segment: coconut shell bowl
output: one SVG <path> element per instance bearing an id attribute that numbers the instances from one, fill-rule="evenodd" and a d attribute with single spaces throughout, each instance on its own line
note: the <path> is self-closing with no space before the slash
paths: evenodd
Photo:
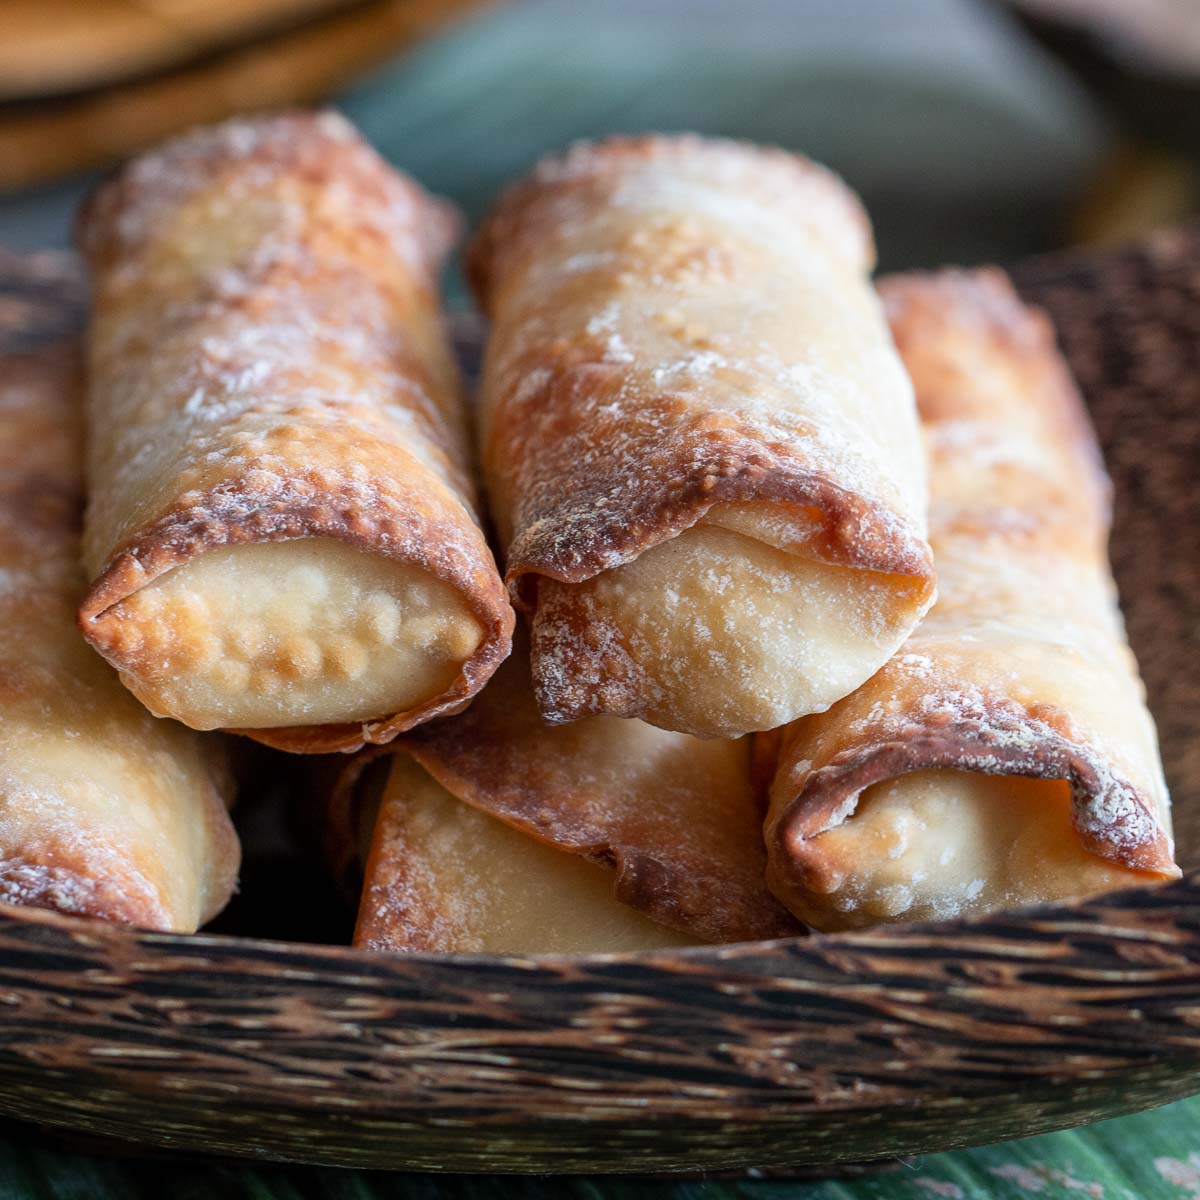
<path id="1" fill-rule="evenodd" d="M 1131 636 L 1147 685 L 1175 803 L 1182 880 L 1064 906 L 794 940 L 598 958 L 397 955 L 221 934 L 157 935 L 31 909 L 0 909 L 0 1114 L 181 1150 L 365 1167 L 492 1172 L 655 1172 L 785 1168 L 914 1154 L 1026 1135 L 1156 1106 L 1200 1089 L 1200 343 L 1200 229 L 1191 227 L 1112 253 L 1038 259 L 1015 269 L 1020 290 L 1048 310 L 1091 408 L 1117 489 L 1113 558 Z M 63 337 L 78 319 L 61 258 L 0 259 L 0 336 L 18 344 Z"/>

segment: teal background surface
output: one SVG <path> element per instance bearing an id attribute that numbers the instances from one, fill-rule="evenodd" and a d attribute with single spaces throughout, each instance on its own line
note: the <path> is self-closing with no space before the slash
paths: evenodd
<path id="1" fill-rule="evenodd" d="M 996 7 L 964 0 L 525 0 L 478 16 L 359 83 L 338 102 L 385 154 L 477 219 L 499 188 L 544 153 L 577 137 L 616 132 L 684 129 L 768 141 L 803 150 L 841 172 L 863 195 L 872 214 L 883 267 L 1015 259 L 1059 244 L 1066 215 L 1113 147 L 1110 124 L 1062 69 L 1042 54 Z M 537 1198 L 555 1196 L 632 1200 L 980 1200 L 1200 1200 L 1200 1097 L 1153 1113 L 997 1147 L 927 1157 L 880 1175 L 838 1182 L 654 1182 L 616 1179 L 514 1180 L 403 1176 L 290 1167 L 166 1163 L 69 1151 L 53 1136 L 11 1125 L 0 1131 L 0 1200 L 46 1198 L 289 1198 L 463 1197 Z M 83 178 L 0 201 L 0 243 L 21 249 L 67 244 L 72 210 L 92 179 Z M 460 305 L 466 298 L 452 274 L 451 295 Z"/>
<path id="2" fill-rule="evenodd" d="M 10 1127 L 0 1145 L 0 1200 L 517 1200 L 1144 1200 L 1200 1200 L 1200 1096 L 1159 1110 L 1074 1130 L 983 1148 L 892 1163 L 885 1173 L 851 1179 L 816 1181 L 655 1181 L 609 1177 L 567 1178 L 424 1176 L 300 1167 L 182 1164 L 107 1159 L 68 1151 Z"/>
<path id="3" fill-rule="evenodd" d="M 1112 136 L 1106 120 L 1064 70 L 1037 48 L 1000 9 L 979 0 L 522 0 L 485 11 L 351 88 L 338 102 L 386 156 L 478 218 L 499 189 L 544 153 L 581 136 L 680 129 L 772 142 L 799 149 L 836 169 L 862 193 L 872 214 L 883 267 L 1015 258 L 1056 244 L 1065 210 L 1103 160 Z M 73 210 L 94 175 L 0 200 L 0 244 L 20 249 L 67 244 Z"/>

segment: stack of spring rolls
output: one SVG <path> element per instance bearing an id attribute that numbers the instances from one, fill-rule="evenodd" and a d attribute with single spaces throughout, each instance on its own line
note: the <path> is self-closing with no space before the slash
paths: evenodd
<path id="1" fill-rule="evenodd" d="M 872 232 L 857 198 L 832 174 L 791 152 L 694 137 L 612 138 L 545 160 L 501 198 L 470 243 L 466 267 L 490 329 L 476 403 L 469 405 L 446 331 L 436 278 L 459 227 L 455 212 L 382 162 L 339 116 L 287 113 L 189 133 L 127 166 L 91 197 L 79 225 L 93 290 L 86 351 L 87 507 L 81 535 L 70 514 L 81 483 L 72 371 L 12 360 L 4 366 L 0 534 L 11 611 L 2 643 L 8 732 L 0 741 L 0 898 L 165 928 L 193 929 L 229 897 L 238 864 L 219 732 L 240 733 L 283 752 L 327 754 L 315 771 L 331 866 L 358 896 L 356 945 L 384 950 L 588 953 L 767 938 L 1071 898 L 1177 875 L 1158 749 L 1107 568 L 1108 488 L 1085 412 L 1044 317 L 1024 306 L 999 271 L 949 272 L 872 282 Z"/>

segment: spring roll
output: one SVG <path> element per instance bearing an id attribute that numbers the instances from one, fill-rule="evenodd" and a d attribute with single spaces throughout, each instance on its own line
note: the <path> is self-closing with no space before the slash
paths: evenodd
<path id="1" fill-rule="evenodd" d="M 865 685 L 826 713 L 802 719 L 781 733 L 767 828 L 770 885 L 796 915 L 822 930 L 906 919 L 935 918 L 1085 895 L 1175 875 L 1169 806 L 1153 725 L 1121 620 L 1107 557 L 1109 489 L 1085 410 L 1044 316 L 1023 306 L 1002 272 L 978 271 L 895 278 L 883 287 L 897 344 L 914 381 L 931 461 L 931 536 L 939 578 L 938 604 L 896 657 Z"/>
<path id="2" fill-rule="evenodd" d="M 405 734 L 388 749 L 394 758 L 374 823 L 355 943 L 380 949 L 590 953 L 702 942 L 726 942 L 792 935 L 799 928 L 765 888 L 760 802 L 750 780 L 748 741 L 699 740 L 633 720 L 597 717 L 554 728 L 542 722 L 533 699 L 527 654 L 518 651 L 465 714 Z M 334 803 L 335 812 L 360 805 L 373 760 L 370 752 L 345 770 Z M 358 837 L 363 845 L 369 827 L 360 820 Z"/>
<path id="3" fill-rule="evenodd" d="M 93 580 L 79 612 L 83 632 L 148 708 L 199 729 L 228 728 L 292 751 L 344 750 L 388 740 L 402 729 L 461 706 L 481 687 L 507 651 L 513 616 L 476 515 L 469 477 L 463 396 L 438 307 L 436 272 L 456 226 L 451 212 L 385 165 L 341 117 L 326 113 L 239 120 L 182 136 L 131 164 L 95 194 L 81 219 L 80 237 L 95 279 L 90 344 L 90 500 L 83 553 Z"/>
<path id="4" fill-rule="evenodd" d="M 369 838 L 364 847 L 364 880 L 354 937 L 355 946 L 377 950 L 535 954 L 605 953 L 697 944 L 697 939 L 657 923 L 613 897 L 612 871 L 573 854 L 553 847 L 457 799 L 405 754 L 399 751 L 377 766 L 387 772 Z"/>
<path id="5" fill-rule="evenodd" d="M 477 296 L 493 323 L 482 379 L 481 454 L 513 600 L 531 616 L 534 681 L 540 709 L 551 722 L 598 714 L 632 717 L 700 736 L 732 737 L 827 708 L 875 672 L 906 637 L 932 600 L 934 584 L 924 525 L 926 501 L 923 461 L 912 394 L 867 276 L 874 258 L 869 224 L 856 198 L 826 170 L 787 152 L 687 136 L 620 139 L 581 145 L 547 162 L 503 197 L 471 247 L 469 265 Z"/>
<path id="6" fill-rule="evenodd" d="M 239 846 L 227 812 L 230 784 L 222 738 L 208 738 L 150 715 L 120 684 L 111 669 L 86 645 L 75 626 L 75 612 L 84 582 L 78 564 L 82 486 L 79 346 L 55 344 L 36 353 L 0 354 L 0 710 L 0 901 L 172 931 L 191 932 L 222 908 L 234 890 L 239 862 Z"/>

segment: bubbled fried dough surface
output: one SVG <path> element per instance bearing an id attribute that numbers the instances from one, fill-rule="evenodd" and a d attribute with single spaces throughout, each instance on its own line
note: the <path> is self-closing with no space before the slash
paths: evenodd
<path id="1" fill-rule="evenodd" d="M 108 611 L 113 651 L 127 667 L 126 683 L 147 706 L 198 728 L 261 728 L 370 719 L 391 706 L 407 707 L 447 687 L 479 645 L 484 632 L 456 590 L 418 567 L 371 555 L 330 539 L 302 539 L 290 542 L 250 544 L 213 550 L 160 576 Z"/>
<path id="2" fill-rule="evenodd" d="M 225 682 L 190 680 L 168 690 L 158 638 L 179 665 L 208 659 L 213 645 L 183 634 L 193 626 L 181 615 L 178 638 L 149 611 L 139 640 L 140 605 L 121 607 L 156 579 L 228 548 L 306 540 L 323 553 L 339 543 L 390 563 L 396 587 L 363 584 L 361 600 L 380 589 L 397 599 L 403 581 L 429 576 L 429 596 L 454 597 L 444 614 L 455 625 L 467 611 L 479 635 L 451 672 L 442 669 L 443 651 L 380 664 L 379 679 L 390 678 L 366 712 L 361 691 L 338 687 L 315 663 L 312 647 L 268 648 L 293 675 L 258 712 L 262 739 L 291 750 L 346 750 L 458 707 L 482 685 L 507 652 L 513 617 L 476 515 L 469 474 L 464 401 L 438 307 L 435 274 L 455 230 L 451 211 L 383 163 L 343 119 L 331 114 L 287 114 L 233 122 L 188 134 L 133 162 L 95 194 L 81 220 L 81 239 L 93 272 L 95 291 L 90 337 L 91 490 L 84 558 L 95 579 L 80 611 L 84 634 L 151 706 L 203 727 L 228 727 L 228 696 L 264 701 L 274 679 L 271 664 L 252 651 L 215 650 L 229 666 Z M 354 671 L 353 630 L 339 651 L 331 629 L 336 613 L 314 614 L 310 635 L 330 669 Z M 229 553 L 198 570 L 211 574 L 243 557 Z M 334 556 L 327 584 L 336 592 L 345 556 Z M 417 625 L 408 644 L 429 646 L 438 640 Z M 219 608 L 223 591 L 215 578 L 202 589 Z M 233 628 L 232 614 L 212 613 L 222 632 Z M 357 618 L 352 587 L 341 599 Z M 418 622 L 427 611 L 423 599 L 412 606 Z"/>

